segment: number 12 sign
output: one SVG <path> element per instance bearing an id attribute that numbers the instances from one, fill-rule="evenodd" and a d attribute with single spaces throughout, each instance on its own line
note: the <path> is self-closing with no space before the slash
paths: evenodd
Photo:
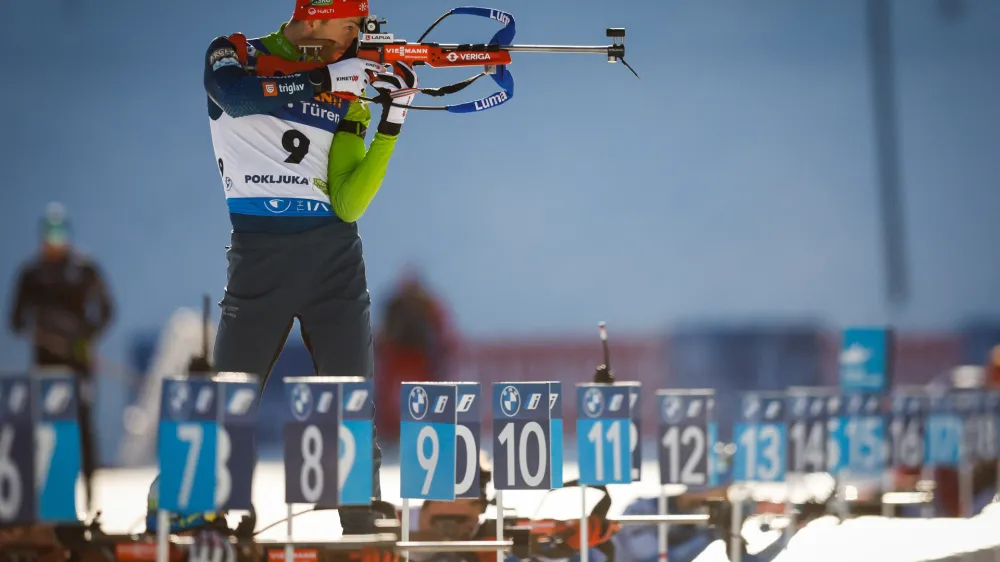
<path id="1" fill-rule="evenodd" d="M 629 386 L 622 386 L 592 383 L 577 384 L 577 446 L 579 457 L 580 481 L 581 485 L 600 485 L 630 483 L 632 479 L 631 428 L 632 424 L 630 390 Z"/>
<path id="2" fill-rule="evenodd" d="M 716 485 L 715 466 L 712 461 L 716 436 L 714 419 L 715 393 L 712 389 L 693 389 L 689 390 L 657 390 L 660 425 L 658 452 L 661 484 L 679 484 L 694 488 Z"/>

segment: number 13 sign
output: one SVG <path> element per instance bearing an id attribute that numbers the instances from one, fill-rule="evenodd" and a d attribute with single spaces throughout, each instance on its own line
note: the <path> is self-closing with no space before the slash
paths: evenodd
<path id="1" fill-rule="evenodd" d="M 787 427 L 785 419 L 785 396 L 778 394 L 748 393 L 743 396 L 740 412 L 740 417 L 734 429 L 737 448 L 735 455 L 733 481 L 779 482 L 785 479 L 787 460 Z"/>

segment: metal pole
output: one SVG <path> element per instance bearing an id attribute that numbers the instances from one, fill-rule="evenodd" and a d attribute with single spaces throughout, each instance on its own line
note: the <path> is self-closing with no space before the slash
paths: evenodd
<path id="1" fill-rule="evenodd" d="M 497 512 L 496 517 L 496 531 L 497 541 L 503 541 L 504 519 L 504 510 L 501 490 L 496 490 L 496 508 Z M 497 562 L 504 562 L 504 555 L 502 551 L 497 551 Z"/>
<path id="2" fill-rule="evenodd" d="M 401 550 L 409 552 L 447 552 L 451 553 L 458 552 L 487 551 L 496 550 L 499 556 L 503 556 L 503 551 L 508 550 L 513 548 L 513 541 L 416 541 L 414 542 L 401 542 L 397 543 L 397 550 Z"/>
<path id="3" fill-rule="evenodd" d="M 580 540 L 580 558 L 581 562 L 589 562 L 589 544 L 588 529 L 589 525 L 587 509 L 586 494 L 586 486 L 580 485 L 581 497 Z"/>
<path id="4" fill-rule="evenodd" d="M 668 562 L 668 546 L 669 526 L 665 523 L 661 523 L 658 527 L 659 560 L 663 562 Z M 658 513 L 662 516 L 667 515 L 669 510 L 668 503 L 668 498 L 664 487 L 661 483 L 658 501 Z"/>
<path id="5" fill-rule="evenodd" d="M 170 527 L 170 513 L 160 508 L 157 512 L 157 553 L 156 558 L 157 562 L 169 562 L 169 557 L 170 545 L 169 541 Z"/>
<path id="6" fill-rule="evenodd" d="M 625 515 L 614 517 L 609 517 L 608 520 L 622 525 L 668 525 L 666 524 L 705 526 L 709 525 L 710 516 L 707 514 L 665 514 L 661 515 Z"/>
<path id="7" fill-rule="evenodd" d="M 731 522 L 730 549 L 730 562 L 742 562 L 742 522 L 743 498 L 741 497 L 732 501 L 732 518 Z"/>
<path id="8" fill-rule="evenodd" d="M 287 543 L 284 548 L 285 562 L 294 562 L 293 530 L 293 522 L 294 516 L 292 504 L 286 504 L 287 511 L 286 532 L 286 537 Z"/>
<path id="9" fill-rule="evenodd" d="M 409 542 L 410 532 L 410 502 L 408 498 L 402 498 L 402 508 L 401 537 L 403 542 Z M 404 560 L 408 559 L 409 555 L 408 551 L 405 550 L 401 552 L 401 558 Z"/>

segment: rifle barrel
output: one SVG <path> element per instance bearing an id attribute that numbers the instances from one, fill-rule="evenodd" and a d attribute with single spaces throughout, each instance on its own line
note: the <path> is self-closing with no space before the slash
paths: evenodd
<path id="1" fill-rule="evenodd" d="M 533 52 L 556 53 L 573 53 L 596 54 L 607 54 L 611 46 L 583 46 L 561 45 L 509 45 L 505 46 L 500 46 L 501 50 L 516 52 Z M 440 47 L 446 50 L 453 49 L 458 49 L 466 46 L 455 44 L 441 44 Z"/>

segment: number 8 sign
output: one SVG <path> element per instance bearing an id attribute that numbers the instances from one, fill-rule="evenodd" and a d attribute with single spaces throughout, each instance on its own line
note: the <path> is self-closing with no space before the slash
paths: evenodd
<path id="1" fill-rule="evenodd" d="M 552 411 L 550 382 L 525 383 L 521 382 L 493 383 L 493 439 L 495 479 L 494 483 L 496 490 L 552 490 L 553 472 L 552 462 L 555 456 L 550 451 L 553 433 L 551 421 Z"/>
<path id="2" fill-rule="evenodd" d="M 284 379 L 288 407 L 290 416 L 284 428 L 285 503 L 304 503 L 332 507 L 370 503 L 372 494 L 371 478 L 363 475 L 364 471 L 371 472 L 371 443 L 369 399 L 371 395 L 370 382 L 361 377 L 337 377 L 314 376 L 310 377 L 289 377 Z M 351 480 L 349 493 L 345 485 Z"/>

